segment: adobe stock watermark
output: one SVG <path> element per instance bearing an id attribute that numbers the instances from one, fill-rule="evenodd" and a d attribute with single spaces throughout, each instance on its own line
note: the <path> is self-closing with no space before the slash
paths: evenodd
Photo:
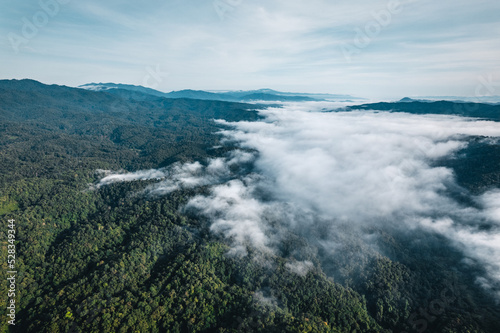
<path id="1" fill-rule="evenodd" d="M 163 79 L 169 75 L 167 72 L 163 72 L 160 70 L 160 66 L 158 63 L 155 68 L 149 66 L 145 69 L 147 74 L 144 77 L 142 83 L 143 86 L 148 88 L 155 89 L 163 82 Z"/>
<path id="2" fill-rule="evenodd" d="M 243 0 L 214 0 L 213 3 L 214 8 L 216 12 L 221 20 L 222 21 L 226 19 L 229 13 L 234 12 L 235 9 L 243 3 Z"/>
<path id="3" fill-rule="evenodd" d="M 70 308 L 65 315 L 65 318 L 72 321 L 72 324 L 67 332 L 72 333 L 82 332 L 80 325 L 81 326 L 86 327 L 90 326 L 96 319 L 100 318 L 101 312 L 106 308 L 101 304 L 95 305 L 87 311 L 85 308 L 85 304 L 80 303 L 77 307 L 74 315 Z M 107 304 L 111 301 L 111 297 L 109 296 L 101 303 Z M 83 318 L 88 317 L 79 324 L 75 319 L 85 319 Z"/>
<path id="4" fill-rule="evenodd" d="M 444 315 L 451 305 L 457 300 L 458 296 L 458 286 L 455 285 L 446 287 L 440 292 L 440 297 L 431 301 L 424 307 L 420 307 L 418 311 L 411 314 L 408 320 L 408 323 L 415 332 L 422 333 L 428 330 L 429 325 L 436 321 L 438 317 Z"/>
<path id="5" fill-rule="evenodd" d="M 487 76 L 479 76 L 478 79 L 478 83 L 475 90 L 475 95 L 476 97 L 500 95 L 500 81 L 494 81 L 494 78 L 492 73 L 491 73 Z"/>
<path id="6" fill-rule="evenodd" d="M 8 293 L 7 312 L 7 318 L 8 325 L 15 325 L 16 317 L 16 310 L 18 306 L 16 302 L 17 284 L 16 257 L 16 227 L 14 219 L 9 219 L 7 226 L 8 243 L 7 274 Z"/>
<path id="7" fill-rule="evenodd" d="M 72 0 L 39 0 L 39 10 L 34 13 L 31 18 L 24 17 L 20 18 L 23 24 L 19 35 L 18 33 L 10 32 L 7 36 L 12 48 L 16 54 L 19 54 L 19 46 L 25 46 L 38 35 L 39 31 L 49 23 L 51 18 L 53 18 L 59 14 L 62 5 L 68 4 Z"/>
<path id="8" fill-rule="evenodd" d="M 148 88 L 153 89 L 157 89 L 158 87 L 169 74 L 168 72 L 162 72 L 159 63 L 155 67 L 149 66 L 146 67 L 145 70 L 146 73 L 142 80 L 142 86 Z M 134 111 L 135 104 L 126 99 L 121 98 L 117 98 L 111 105 L 112 110 L 119 110 Z"/>
<path id="9" fill-rule="evenodd" d="M 469 113 L 473 113 L 479 109 L 479 103 L 481 103 L 481 97 L 491 97 L 500 95 L 500 80 L 495 80 L 495 79 L 492 73 L 486 75 L 482 75 L 478 76 L 477 80 L 477 84 L 474 91 L 474 97 L 472 102 L 459 104 L 455 102 L 454 108 L 454 112 L 458 114 L 462 114 L 464 112 Z"/>
<path id="10" fill-rule="evenodd" d="M 354 29 L 355 33 L 352 43 L 344 43 L 339 46 L 347 62 L 351 62 L 353 56 L 358 54 L 372 43 L 374 38 L 376 38 L 382 31 L 385 28 L 392 23 L 393 16 L 403 12 L 403 7 L 400 0 L 392 0 L 387 3 L 386 8 L 378 11 L 372 11 L 371 14 L 373 20 L 368 21 L 363 28 L 359 27 Z"/>
<path id="11" fill-rule="evenodd" d="M 408 333 L 412 332 L 423 333 L 428 331 L 430 324 L 434 323 L 440 317 L 445 315 L 447 311 L 449 311 L 452 305 L 457 302 L 460 292 L 460 288 L 457 283 L 457 281 L 453 281 L 443 288 L 439 294 L 439 297 L 434 299 L 418 309 L 419 310 L 412 313 L 406 321 L 410 328 L 410 332 L 407 331 L 395 332 L 391 330 L 385 330 L 384 333 Z M 356 329 L 351 333 L 358 333 Z"/>

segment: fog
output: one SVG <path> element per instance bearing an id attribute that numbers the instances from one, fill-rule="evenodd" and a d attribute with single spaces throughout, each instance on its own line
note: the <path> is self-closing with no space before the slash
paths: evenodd
<path id="1" fill-rule="evenodd" d="M 445 236 L 468 256 L 483 262 L 491 276 L 500 280 L 500 232 L 498 228 L 486 230 L 480 227 L 486 222 L 498 224 L 500 220 L 500 192 L 496 190 L 488 192 L 474 199 L 480 208 L 467 207 L 458 203 L 447 194 L 452 189 L 456 188 L 453 170 L 435 166 L 439 159 L 452 157 L 456 152 L 465 147 L 469 136 L 500 137 L 500 123 L 448 116 L 377 112 L 304 112 L 304 104 L 296 106 L 291 104 L 283 109 L 270 109 L 266 111 L 267 121 L 230 124 L 234 129 L 223 132 L 228 140 L 236 140 L 243 147 L 257 150 L 259 154 L 256 165 L 259 174 L 264 175 L 272 184 L 266 188 L 277 201 L 285 202 L 304 211 L 311 211 L 334 224 L 341 222 L 349 224 L 387 228 L 422 228 Z M 291 219 L 291 225 L 298 223 L 306 224 L 312 220 L 304 219 L 298 221 Z"/>
<path id="2" fill-rule="evenodd" d="M 107 175 L 98 185 L 102 186 L 117 181 L 129 181 L 145 179 L 160 179 L 158 183 L 145 189 L 149 194 L 164 195 L 180 188 L 192 188 L 202 185 L 210 186 L 209 195 L 199 195 L 191 199 L 185 208 L 210 222 L 212 233 L 226 237 L 231 246 L 230 255 L 246 255 L 248 245 L 269 254 L 281 251 L 283 240 L 295 234 L 306 239 L 319 251 L 332 255 L 341 249 L 343 238 L 354 238 L 369 251 L 377 251 L 373 237 L 363 231 L 371 227 L 392 230 L 419 230 L 444 236 L 468 258 L 481 262 L 488 275 L 478 279 L 484 286 L 488 286 L 487 279 L 500 281 L 500 190 L 492 190 L 476 197 L 468 195 L 475 204 L 468 206 L 455 200 L 451 194 L 455 191 L 467 192 L 457 187 L 453 170 L 438 166 L 439 159 L 449 158 L 465 147 L 470 136 L 500 137 L 500 123 L 453 116 L 423 115 L 369 111 L 339 112 L 325 112 L 325 104 L 303 103 L 288 103 L 282 108 L 270 108 L 260 113 L 265 116 L 265 121 L 229 123 L 217 121 L 225 127 L 223 144 L 236 143 L 242 148 L 228 157 L 209 160 L 204 166 L 198 162 L 175 166 L 166 169 Z M 314 267 L 308 255 L 290 255 L 289 270 L 301 276 Z M 235 171 L 235 166 L 250 162 L 254 169 L 244 174 Z"/>
<path id="3" fill-rule="evenodd" d="M 247 152 L 238 150 L 231 153 L 229 157 L 212 159 L 205 165 L 198 161 L 184 164 L 176 163 L 168 167 L 157 170 L 153 169 L 140 171 L 129 173 L 124 172 L 114 173 L 108 170 L 99 170 L 97 171 L 106 175 L 92 188 L 97 188 L 119 182 L 128 182 L 144 180 L 158 180 L 159 182 L 146 188 L 145 193 L 152 195 L 165 195 L 180 189 L 190 189 L 205 185 L 212 185 L 229 179 L 234 175 L 230 168 L 236 165 L 236 170 L 240 166 L 244 165 L 253 161 L 254 156 Z"/>

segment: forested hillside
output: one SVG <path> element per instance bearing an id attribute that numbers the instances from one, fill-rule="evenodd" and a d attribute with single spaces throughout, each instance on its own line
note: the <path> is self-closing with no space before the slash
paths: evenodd
<path id="1" fill-rule="evenodd" d="M 189 198 L 206 191 L 206 187 L 178 190 L 163 197 L 150 197 L 139 194 L 151 181 L 118 183 L 97 189 L 90 189 L 101 177 L 98 170 L 136 170 L 165 167 L 179 161 L 205 161 L 210 157 L 225 157 L 233 148 L 230 143 L 221 144 L 218 132 L 223 127 L 212 120 L 253 121 L 260 119 L 254 105 L 226 102 L 127 96 L 58 86 L 47 86 L 34 81 L 0 81 L 0 213 L 4 227 L 10 218 L 16 221 L 17 309 L 15 326 L 7 326 L 6 314 L 7 228 L 2 228 L 2 260 L 0 302 L 1 329 L 5 332 L 356 332 L 431 332 L 462 333 L 497 332 L 500 325 L 500 309 L 493 295 L 474 282 L 482 268 L 466 269 L 459 265 L 462 256 L 442 237 L 416 232 L 394 235 L 373 227 L 371 232 L 380 236 L 379 252 L 375 253 L 354 236 L 342 250 L 343 256 L 329 259 L 311 250 L 300 235 L 291 235 L 278 253 L 261 253 L 249 247 L 247 257 L 228 256 L 228 241 L 210 232 L 207 220 L 182 210 Z M 456 168 L 464 178 L 461 182 L 472 190 L 498 184 L 498 171 L 492 163 L 483 172 L 476 170 L 479 186 L 465 168 L 474 168 L 479 162 L 471 158 L 469 164 L 446 161 L 441 163 Z M 290 253 L 303 248 L 314 268 L 305 275 L 289 269 Z M 483 148 L 479 142 L 468 149 L 479 154 Z"/>
<path id="2" fill-rule="evenodd" d="M 405 112 L 415 114 L 436 114 L 453 115 L 469 117 L 474 117 L 497 121 L 500 121 L 500 105 L 468 102 L 434 101 L 417 101 L 409 99 L 409 101 L 389 102 L 384 102 L 358 105 L 350 107 L 350 109 L 357 110 L 378 110 L 396 112 Z"/>

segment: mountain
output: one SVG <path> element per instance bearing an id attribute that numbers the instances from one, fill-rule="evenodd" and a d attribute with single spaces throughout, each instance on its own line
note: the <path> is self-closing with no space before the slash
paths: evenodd
<path id="1" fill-rule="evenodd" d="M 496 105 L 480 103 L 462 102 L 438 101 L 417 101 L 409 98 L 405 98 L 397 102 L 387 102 L 366 104 L 351 106 L 348 109 L 355 110 L 375 110 L 397 112 L 404 112 L 416 114 L 436 114 L 453 115 L 479 118 L 496 121 L 500 121 L 500 105 Z"/>
<path id="2" fill-rule="evenodd" d="M 16 299 L 16 325 L 12 332 L 300 332 L 471 332 L 496 333 L 500 324 L 500 311 L 495 294 L 499 290 L 496 284 L 484 288 L 484 266 L 455 248 L 446 237 L 416 229 L 386 231 L 374 220 L 361 235 L 335 216 L 320 216 L 316 219 L 287 205 L 270 211 L 260 222 L 274 227 L 276 243 L 271 252 L 261 252 L 250 244 L 244 246 L 245 256 L 233 253 L 232 240 L 214 230 L 208 218 L 189 208 L 187 203 L 216 195 L 232 198 L 245 182 L 254 193 L 240 192 L 238 199 L 216 203 L 233 212 L 236 217 L 255 218 L 257 201 L 272 202 L 274 182 L 255 187 L 257 179 L 264 176 L 252 158 L 256 152 L 222 136 L 221 131 L 234 128 L 213 119 L 237 122 L 260 129 L 264 125 L 251 123 L 262 119 L 255 104 L 186 98 L 168 98 L 128 86 L 85 89 L 43 84 L 32 80 L 0 80 L 0 216 L 4 221 L 15 220 L 16 286 L 21 296 Z M 452 169 L 458 180 L 459 192 L 479 194 L 499 184 L 500 145 L 479 138 L 471 138 L 468 145 L 450 159 L 437 162 Z M 7 332 L 7 298 L 0 298 L 0 330 Z M 410 101 L 386 107 L 421 110 L 433 104 Z M 172 181 L 193 186 L 180 187 L 164 195 L 154 195 L 148 190 L 171 186 Z M 99 187 L 104 175 L 127 178 L 131 173 L 136 178 Z M 238 98 L 255 94 L 259 97 L 276 96 L 275 91 L 249 93 L 237 92 Z M 193 181 L 204 170 L 216 185 Z M 290 163 L 298 175 L 306 177 L 309 170 Z M 4 259 L 8 254 L 8 243 L 5 239 L 1 249 Z M 9 285 L 2 282 L 0 294 L 8 295 Z M 225 224 L 235 221 L 216 215 Z M 302 223 L 309 221 L 314 227 L 305 229 Z"/>
<path id="3" fill-rule="evenodd" d="M 403 98 L 398 102 L 411 102 L 416 101 L 410 98 L 406 97 L 404 98 Z"/>
<path id="4" fill-rule="evenodd" d="M 2 80 L 0 84 L 0 214 L 3 220 L 15 219 L 17 256 L 15 266 L 19 271 L 16 282 L 23 297 L 16 299 L 16 332 L 71 332 L 160 331 L 164 332 L 267 331 L 286 332 L 289 327 L 308 327 L 317 332 L 328 326 L 346 330 L 351 327 L 380 327 L 369 314 L 362 296 L 330 280 L 319 271 L 311 272 L 306 279 L 289 271 L 280 258 L 273 255 L 268 258 L 280 270 L 265 272 L 254 256 L 239 258 L 227 256 L 228 245 L 209 231 L 208 222 L 183 210 L 189 198 L 208 191 L 203 186 L 190 190 L 181 190 L 171 195 L 157 198 L 132 195 L 149 182 L 117 184 L 100 189 L 89 187 L 110 170 L 131 171 L 182 167 L 176 162 L 192 162 L 190 171 L 207 164 L 207 158 L 229 158 L 235 148 L 230 142 L 221 143 L 219 132 L 226 127 L 213 121 L 214 117 L 228 121 L 254 121 L 260 119 L 253 105 L 231 102 L 187 99 L 145 98 L 141 101 L 120 96 L 117 91 L 140 95 L 139 91 L 116 89 L 87 90 L 40 83 L 32 80 Z M 266 286 L 283 292 L 292 311 L 271 307 L 261 307 L 256 300 L 267 295 Z M 0 300 L 0 327 L 7 332 L 7 300 Z M 7 296 L 9 286 L 2 282 L 0 292 Z M 7 245 L 2 245 L 2 253 L 7 259 Z"/>
<path id="5" fill-rule="evenodd" d="M 165 93 L 164 96 L 170 98 L 186 98 L 206 100 L 217 100 L 236 101 L 237 99 L 228 98 L 221 94 L 213 93 L 204 91 L 196 90 L 192 90 L 186 89 L 188 90 L 174 91 L 169 93 Z"/>
<path id="6" fill-rule="evenodd" d="M 251 94 L 245 95 L 239 98 L 240 101 L 270 101 L 293 102 L 315 101 L 319 100 L 312 98 L 304 96 L 290 96 L 278 95 L 262 93 L 253 93 Z"/>
<path id="7" fill-rule="evenodd" d="M 419 99 L 415 99 L 407 97 L 402 98 L 399 102 L 407 102 L 405 103 L 412 102 L 435 102 L 431 100 Z"/>
<path id="8" fill-rule="evenodd" d="M 443 101 L 460 102 L 482 103 L 489 104 L 500 104 L 500 96 L 493 95 L 489 96 L 488 95 L 484 96 L 429 96 L 413 97 L 417 100 Z"/>
<path id="9" fill-rule="evenodd" d="M 165 94 L 159 91 L 141 86 L 123 84 L 105 83 L 91 83 L 89 84 L 82 85 L 78 87 L 80 88 L 93 91 L 108 91 L 114 89 L 128 90 L 141 93 L 155 96 L 160 97 L 164 97 Z"/>
<path id="10" fill-rule="evenodd" d="M 359 100 L 361 99 L 348 95 L 316 94 L 281 92 L 270 89 L 264 89 L 245 91 L 227 91 L 219 92 L 215 91 L 187 90 L 174 91 L 167 93 L 162 92 L 152 89 L 139 86 L 109 83 L 91 83 L 79 86 L 79 88 L 96 91 L 106 91 L 111 92 L 114 90 L 124 90 L 146 94 L 158 97 L 173 98 L 184 98 L 206 100 L 233 101 L 231 102 L 261 101 L 286 102 L 337 100 Z"/>
<path id="11" fill-rule="evenodd" d="M 11 130 L 36 124 L 37 132 L 41 130 L 48 134 L 54 132 L 58 135 L 75 136 L 79 140 L 86 137 L 93 138 L 106 145 L 115 145 L 136 149 L 144 154 L 133 162 L 134 166 L 151 167 L 170 163 L 176 160 L 184 160 L 206 155 L 206 150 L 215 145 L 217 140 L 210 134 L 221 130 L 212 119 L 223 119 L 227 121 L 255 120 L 260 118 L 255 110 L 259 106 L 232 102 L 195 100 L 191 99 L 171 99 L 156 97 L 136 91 L 119 89 L 94 91 L 55 85 L 47 85 L 31 80 L 0 80 L 0 120 L 5 125 L 10 123 Z M 130 94 L 135 94 L 141 98 L 130 98 Z M 158 136 L 153 141 L 150 137 L 153 133 Z M 163 145 L 164 149 L 157 149 Z M 126 95 L 121 97 L 120 92 Z"/>

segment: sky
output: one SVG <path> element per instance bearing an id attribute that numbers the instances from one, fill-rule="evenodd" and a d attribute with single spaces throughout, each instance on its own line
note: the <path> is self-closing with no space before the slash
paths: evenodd
<path id="1" fill-rule="evenodd" d="M 185 0 L 146 1 L 3 0 L 0 4 L 0 79 L 31 78 L 45 83 L 75 86 L 93 82 L 111 82 L 141 85 L 167 92 L 182 89 L 229 90 L 269 88 L 286 91 L 350 94 L 358 97 L 379 98 L 414 96 L 471 96 L 500 95 L 500 2 L 496 0 L 383 0 L 339 0 L 335 1 L 317 0 Z"/>

